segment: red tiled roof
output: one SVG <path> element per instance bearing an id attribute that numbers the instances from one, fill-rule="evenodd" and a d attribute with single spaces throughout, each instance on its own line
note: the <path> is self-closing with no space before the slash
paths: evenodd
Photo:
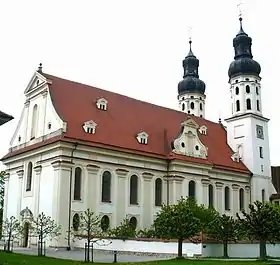
<path id="1" fill-rule="evenodd" d="M 81 144 L 130 152 L 147 156 L 169 159 L 176 159 L 190 162 L 203 164 L 226 170 L 236 171 L 249 174 L 250 172 L 242 162 L 237 163 L 231 160 L 231 156 L 233 152 L 227 144 L 227 137 L 225 129 L 219 124 L 207 120 L 199 117 L 189 116 L 197 122 L 200 126 L 204 125 L 207 126 L 207 135 L 199 135 L 201 142 L 208 147 L 208 155 L 207 159 L 197 158 L 172 153 L 171 146 L 172 141 L 177 138 L 181 131 L 181 123 L 187 119 L 188 115 L 182 112 L 162 107 L 90 86 L 67 80 L 44 73 L 44 76 L 52 81 L 50 85 L 50 94 L 55 108 L 58 114 L 63 120 L 67 122 L 67 132 L 62 136 L 56 137 L 9 153 L 1 159 L 5 159 L 59 140 L 73 142 L 77 141 Z M 83 129 L 84 121 L 92 120 L 97 123 L 96 134 L 88 134 Z M 135 136 L 141 131 L 146 131 L 149 136 L 147 145 L 139 144 Z M 99 110 L 96 105 L 96 101 L 101 98 L 105 98 L 108 102 L 108 109 L 105 111 Z"/>
<path id="2" fill-rule="evenodd" d="M 206 164 L 225 169 L 247 173 L 250 173 L 244 164 L 232 161 L 231 156 L 233 153 L 227 142 L 226 130 L 218 123 L 211 122 L 202 118 L 191 116 L 200 126 L 207 125 L 207 135 L 199 135 L 200 139 L 204 145 L 208 147 L 208 159 L 195 158 L 171 153 L 171 142 L 180 135 L 181 127 L 181 123 L 189 116 L 182 112 L 162 107 L 90 86 L 67 80 L 50 75 L 44 74 L 46 78 L 51 80 L 50 92 L 54 106 L 58 114 L 63 120 L 67 122 L 67 131 L 63 137 L 74 139 L 82 140 L 93 145 L 101 145 L 114 148 L 121 148 L 125 149 L 162 157 L 184 160 L 197 163 Z M 89 120 L 93 120 L 97 125 L 95 134 L 89 134 L 84 131 L 82 125 Z M 147 145 L 139 144 L 135 136 L 142 130 L 148 133 L 149 136 Z M 101 98 L 105 98 L 108 102 L 108 109 L 105 111 L 99 110 L 96 105 L 96 101 Z"/>

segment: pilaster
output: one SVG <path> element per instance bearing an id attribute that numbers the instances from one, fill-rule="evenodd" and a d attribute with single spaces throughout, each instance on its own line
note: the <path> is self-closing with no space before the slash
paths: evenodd
<path id="1" fill-rule="evenodd" d="M 87 185 L 85 186 L 86 192 L 85 198 L 87 202 L 86 204 L 88 208 L 95 212 L 97 211 L 98 204 L 100 200 L 100 198 L 98 198 L 99 193 L 100 195 L 98 182 L 97 180 L 99 171 L 100 171 L 100 167 L 96 165 L 90 165 L 90 164 L 86 166 L 87 172 Z"/>
<path id="2" fill-rule="evenodd" d="M 25 111 L 25 116 L 24 123 L 25 125 L 24 140 L 26 143 L 29 139 L 28 138 L 28 124 L 29 124 L 28 120 L 29 116 L 30 104 L 30 100 L 28 100 L 24 103 Z"/>
<path id="3" fill-rule="evenodd" d="M 34 167 L 35 177 L 34 184 L 34 214 L 36 217 L 39 213 L 40 197 L 40 192 L 41 176 L 42 166 L 40 165 Z"/>
<path id="4" fill-rule="evenodd" d="M 184 179 L 184 177 L 176 175 L 169 177 L 170 197 L 170 204 L 177 204 L 177 202 L 182 196 L 182 183 Z"/>
<path id="5" fill-rule="evenodd" d="M 220 182 L 217 182 L 215 183 L 216 187 L 216 195 L 214 199 L 215 200 L 215 204 L 217 208 L 216 209 L 221 213 L 225 212 L 224 211 L 224 203 L 223 192 L 222 187 L 223 189 L 224 184 Z"/>
<path id="6" fill-rule="evenodd" d="M 3 219 L 4 221 L 7 217 L 7 211 L 8 201 L 9 185 L 10 175 L 8 172 L 4 177 L 5 186 L 4 193 L 4 206 Z"/>
<path id="7" fill-rule="evenodd" d="M 143 207 L 141 207 L 142 212 L 141 214 L 142 222 L 142 226 L 145 227 L 150 227 L 152 223 L 152 214 L 153 200 L 152 202 L 154 192 L 152 182 L 151 180 L 153 179 L 154 175 L 148 172 L 144 172 L 142 175 L 144 181 L 143 186 L 144 184 L 144 188 L 142 189 Z"/>
<path id="8" fill-rule="evenodd" d="M 249 204 L 251 203 L 250 192 L 251 189 L 250 186 L 245 186 L 245 190 L 244 203 L 244 208 L 246 209 L 244 209 L 247 213 L 249 210 Z"/>
<path id="9" fill-rule="evenodd" d="M 17 217 L 21 216 L 20 215 L 21 209 L 22 211 L 21 206 L 22 201 L 23 187 L 23 182 L 24 170 L 20 170 L 16 172 L 18 177 L 18 192 L 17 201 L 18 199 L 17 204 Z"/>
<path id="10" fill-rule="evenodd" d="M 117 202 L 115 205 L 116 205 L 115 216 L 116 214 L 115 224 L 118 225 L 119 225 L 121 221 L 126 215 L 126 208 L 128 204 L 127 197 L 128 197 L 127 182 L 127 176 L 129 171 L 125 169 L 119 168 L 117 170 L 116 168 L 117 181 L 117 185 L 116 190 L 117 190 L 116 194 L 117 198 L 115 198 Z"/>
<path id="11" fill-rule="evenodd" d="M 207 207 L 209 206 L 209 187 L 210 181 L 207 179 L 202 179 L 201 181 L 203 193 L 202 191 L 203 200 L 202 198 L 203 202 L 203 205 Z"/>
<path id="12" fill-rule="evenodd" d="M 235 216 L 236 213 L 239 212 L 239 190 L 240 186 L 236 184 L 233 184 L 232 187 L 232 197 L 230 201 L 231 206 L 230 207 L 232 210 L 233 215 Z"/>
<path id="13" fill-rule="evenodd" d="M 69 209 L 71 206 L 70 191 L 72 187 L 73 179 L 73 163 L 68 161 L 56 161 L 52 163 L 54 171 L 54 185 L 53 202 L 57 202 L 53 204 L 53 212 L 52 216 L 55 221 L 62 226 L 61 235 L 57 241 L 58 246 L 68 246 L 65 238 L 68 228 Z M 72 183 L 70 183 L 70 179 L 72 179 Z"/>

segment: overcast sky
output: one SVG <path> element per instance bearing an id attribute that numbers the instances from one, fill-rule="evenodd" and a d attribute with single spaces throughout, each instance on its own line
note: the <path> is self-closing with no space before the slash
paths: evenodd
<path id="1" fill-rule="evenodd" d="M 234 54 L 232 40 L 239 30 L 237 0 L 181 0 L 143 0 L 139 1 L 127 0 L 78 0 L 51 0 L 45 1 L 32 0 L 0 1 L 0 23 L 1 27 L 0 56 L 1 103 L 0 110 L 15 116 L 14 120 L 0 127 L 0 156 L 4 155 L 8 149 L 10 140 L 19 120 L 24 102 L 24 91 L 32 75 L 37 68 L 39 63 L 43 62 L 43 71 L 55 75 L 95 86 L 156 104 L 177 109 L 177 84 L 182 78 L 182 61 L 188 52 L 188 28 L 192 26 L 193 52 L 200 60 L 199 75 L 206 84 L 206 118 L 217 122 L 220 115 L 223 119 L 230 116 L 230 98 L 227 71 Z M 273 165 L 280 165 L 278 150 L 280 143 L 279 102 L 280 88 L 278 83 L 280 55 L 280 46 L 279 29 L 280 21 L 279 10 L 280 2 L 275 0 L 243 0 L 244 29 L 253 39 L 252 49 L 254 57 L 261 65 L 263 114 L 270 119 L 269 128 L 271 159 Z"/>

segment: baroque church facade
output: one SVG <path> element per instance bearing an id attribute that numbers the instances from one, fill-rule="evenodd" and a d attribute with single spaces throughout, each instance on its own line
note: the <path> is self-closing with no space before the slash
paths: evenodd
<path id="1" fill-rule="evenodd" d="M 260 65 L 253 59 L 251 48 L 252 40 L 244 31 L 240 19 L 240 30 L 233 41 L 235 56 L 228 70 L 232 109 L 232 115 L 227 120 L 226 128 L 221 122 L 217 123 L 205 119 L 205 83 L 198 78 L 199 61 L 193 53 L 190 40 L 190 51 L 183 61 L 184 75 L 178 86 L 178 100 L 179 110 L 168 109 L 121 95 L 44 73 L 41 65 L 32 77 L 24 93 L 26 99 L 20 120 L 12 138 L 9 152 L 1 159 L 7 168 L 5 191 L 4 218 L 14 215 L 28 224 L 28 216 L 37 216 L 41 211 L 50 216 L 62 226 L 62 235 L 55 244 L 59 246 L 68 246 L 67 233 L 77 215 L 88 208 L 101 215 L 105 223 L 112 227 L 118 225 L 123 218 L 128 217 L 133 225 L 138 228 L 150 227 L 162 204 L 174 204 L 182 196 L 194 197 L 200 204 L 215 207 L 219 212 L 234 215 L 242 209 L 247 209 L 248 204 L 256 200 L 268 201 L 275 191 L 271 179 L 268 133 L 268 120 L 262 114 Z M 28 241 L 26 236 L 21 245 L 28 246 Z"/>

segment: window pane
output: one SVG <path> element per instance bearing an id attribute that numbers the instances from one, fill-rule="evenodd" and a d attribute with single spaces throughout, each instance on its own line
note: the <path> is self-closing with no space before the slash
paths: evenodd
<path id="1" fill-rule="evenodd" d="M 105 171 L 103 174 L 102 179 L 102 202 L 111 202 L 111 173 L 109 171 Z"/>
<path id="2" fill-rule="evenodd" d="M 81 168 L 77 167 L 75 170 L 74 188 L 74 200 L 81 200 Z"/>
<path id="3" fill-rule="evenodd" d="M 138 177 L 135 175 L 133 175 L 130 180 L 130 204 L 138 204 Z"/>
<path id="4" fill-rule="evenodd" d="M 162 202 L 162 180 L 159 178 L 157 178 L 155 184 L 155 205 L 157 206 L 161 206 Z"/>

